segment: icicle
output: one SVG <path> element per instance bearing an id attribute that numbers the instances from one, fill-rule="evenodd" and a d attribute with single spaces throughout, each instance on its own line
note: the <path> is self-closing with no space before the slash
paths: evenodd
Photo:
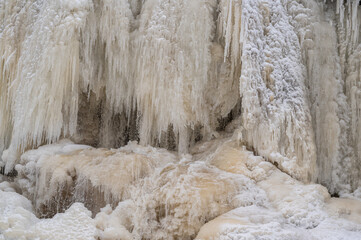
<path id="1" fill-rule="evenodd" d="M 76 130 L 78 99 L 79 57 L 79 48 L 78 33 L 84 22 L 89 4 L 87 0 L 80 1 L 44 1 L 38 14 L 33 17 L 30 22 L 24 23 L 28 29 L 23 33 L 24 40 L 21 44 L 21 54 L 16 62 L 17 68 L 12 79 L 8 79 L 9 83 L 2 85 L 8 87 L 9 102 L 11 109 L 13 128 L 9 152 L 3 156 L 3 160 L 7 161 L 6 156 L 11 156 L 7 163 L 6 172 L 13 168 L 15 154 L 18 150 L 23 151 L 29 144 L 40 145 L 44 140 L 49 142 L 57 140 L 61 135 L 74 134 Z M 12 59 L 7 56 L 6 61 Z"/>
<path id="2" fill-rule="evenodd" d="M 231 59 L 231 71 L 230 73 L 232 77 L 236 71 L 236 68 L 239 68 L 240 62 L 241 53 L 242 45 L 241 31 L 244 31 L 240 24 L 244 24 L 241 20 L 242 14 L 242 7 L 241 2 L 243 1 L 237 0 L 221 0 L 219 6 L 221 10 L 220 15 L 218 21 L 219 28 L 222 32 L 222 36 L 223 36 L 225 44 L 224 51 L 224 60 L 225 62 L 227 57 Z"/>
<path id="3" fill-rule="evenodd" d="M 137 57 L 133 58 L 135 89 L 134 96 L 138 111 L 141 113 L 140 140 L 142 144 L 152 143 L 161 133 L 166 131 L 169 124 L 173 124 L 173 129 L 176 134 L 187 125 L 193 127 L 198 122 L 204 125 L 208 125 L 208 115 L 203 90 L 207 85 L 209 68 L 211 60 L 210 54 L 211 40 L 213 36 L 213 3 L 203 3 L 196 1 L 183 2 L 175 1 L 154 3 L 150 1 L 143 4 L 144 10 L 139 20 L 140 24 L 139 29 L 135 33 L 135 39 L 132 45 L 132 54 Z"/>

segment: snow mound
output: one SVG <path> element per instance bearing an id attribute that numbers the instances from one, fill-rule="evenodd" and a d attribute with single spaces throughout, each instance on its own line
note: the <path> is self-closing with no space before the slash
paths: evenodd
<path id="1" fill-rule="evenodd" d="M 199 240 L 232 240 L 230 239 L 245 240 L 261 239 L 268 240 L 285 240 L 289 239 L 302 240 L 313 239 L 317 240 L 328 239 L 336 240 L 345 239 L 355 240 L 360 238 L 361 234 L 360 232 L 361 226 L 345 220 L 341 219 L 328 218 L 323 221 L 315 228 L 300 228 L 287 222 L 285 218 L 278 212 L 273 210 L 255 206 L 237 208 L 220 216 L 204 225 L 201 229 L 196 238 Z"/>
<path id="2" fill-rule="evenodd" d="M 95 226 L 94 221 L 91 217 L 91 212 L 85 208 L 83 204 L 79 203 L 74 204 L 64 213 L 60 213 L 56 215 L 51 219 L 39 219 L 33 214 L 31 202 L 23 196 L 13 192 L 5 192 L 0 189 L 0 239 L 13 240 L 72 240 L 76 239 L 87 240 L 95 240 L 96 227 Z"/>
<path id="3" fill-rule="evenodd" d="M 4 182 L 0 184 L 2 199 L 13 198 L 13 204 L 2 203 L 0 211 L 4 212 L 1 224 L 2 230 L 8 239 L 16 239 L 20 236 L 45 239 L 53 234 L 75 236 L 84 236 L 88 239 L 98 238 L 102 240 L 123 239 L 252 239 L 308 239 L 309 235 L 314 239 L 342 239 L 345 235 L 357 240 L 361 235 L 361 203 L 358 199 L 331 198 L 325 187 L 315 184 L 305 184 L 284 173 L 273 164 L 249 151 L 235 136 L 221 138 L 196 145 L 191 151 L 194 155 L 177 155 L 167 150 L 141 146 L 133 142 L 119 149 L 97 149 L 82 145 L 77 145 L 67 140 L 24 153 L 17 168 L 19 175 L 16 181 L 25 196 L 29 196 L 33 203 L 15 192 L 15 184 Z M 38 219 L 32 211 L 33 205 L 36 215 L 51 217 L 47 219 Z M 81 231 L 74 231 L 82 225 Z"/>
<path id="4" fill-rule="evenodd" d="M 348 239 L 357 239 L 361 237 L 360 213 L 361 201 L 354 199 L 331 198 L 325 187 L 315 184 L 304 184 L 281 171 L 274 165 L 248 151 L 234 140 L 216 141 L 217 148 L 209 153 L 207 161 L 213 165 L 225 171 L 244 175 L 254 180 L 257 186 L 266 192 L 267 200 L 262 206 L 254 205 L 237 208 L 218 217 L 204 225 L 199 232 L 196 239 L 299 239 L 315 239 L 344 239 L 346 235 Z M 212 149 L 209 145 L 207 149 Z"/>
<path id="5" fill-rule="evenodd" d="M 129 196 L 128 188 L 138 180 L 150 174 L 158 167 L 164 165 L 169 162 L 174 162 L 177 158 L 175 155 L 164 150 L 159 150 L 149 147 L 142 147 L 133 142 L 120 149 L 96 149 L 83 145 L 76 145 L 69 141 L 63 141 L 59 143 L 41 147 L 36 150 L 32 150 L 27 152 L 22 155 L 20 163 L 16 167 L 19 173 L 19 178 L 18 182 L 23 194 L 34 201 L 35 207 L 38 215 L 51 216 L 57 212 L 61 212 L 68 208 L 72 203 L 79 201 L 84 202 L 88 208 L 94 212 L 97 212 L 108 203 L 116 202 Z"/>

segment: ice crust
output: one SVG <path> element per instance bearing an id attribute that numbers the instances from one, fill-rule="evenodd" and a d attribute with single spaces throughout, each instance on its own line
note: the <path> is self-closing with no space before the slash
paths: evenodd
<path id="1" fill-rule="evenodd" d="M 240 239 L 357 239 L 361 237 L 361 201 L 354 198 L 331 198 L 326 188 L 317 184 L 304 184 L 283 172 L 260 156 L 255 156 L 233 136 L 202 143 L 191 149 L 193 155 L 184 155 L 178 158 L 176 154 L 165 150 L 142 146 L 132 142 L 119 149 L 95 149 L 88 146 L 74 144 L 67 139 L 56 144 L 43 146 L 36 150 L 31 150 L 23 154 L 21 162 L 17 167 L 20 176 L 18 184 L 23 195 L 19 195 L 10 183 L 4 182 L 0 184 L 1 196 L 1 233 L 5 239 L 17 239 L 21 236 L 25 239 L 58 239 L 51 236 L 66 236 L 70 239 Z M 42 213 L 39 209 L 44 205 L 60 211 L 53 218 L 39 219 Z M 69 181 L 73 181 L 74 195 L 60 194 L 53 189 L 65 188 L 69 185 Z M 91 196 L 87 197 L 90 189 L 101 189 Z M 33 200 L 33 205 L 25 196 L 36 196 Z M 74 176 L 70 179 L 63 176 L 72 172 Z M 57 208 L 51 201 L 62 206 Z M 55 168 L 48 167 L 50 161 Z M 85 208 L 79 201 L 84 203 L 89 209 Z M 63 207 L 64 201 L 69 205 Z M 11 199 L 10 205 L 7 199 Z"/>
<path id="2" fill-rule="evenodd" d="M 49 210 L 53 209 L 54 213 L 68 208 L 75 200 L 88 203 L 87 207 L 96 213 L 105 204 L 119 201 L 128 196 L 128 189 L 135 181 L 148 175 L 153 172 L 155 168 L 176 161 L 177 157 L 173 154 L 164 150 L 159 150 L 149 147 L 142 147 L 133 142 L 122 148 L 118 149 L 96 149 L 89 146 L 81 145 L 76 145 L 68 140 L 63 140 L 56 144 L 43 146 L 36 150 L 31 150 L 23 154 L 21 158 L 20 164 L 16 166 L 19 177 L 18 184 L 22 189 L 23 194 L 33 201 L 39 214 L 49 214 Z"/>
<path id="3" fill-rule="evenodd" d="M 91 216 L 91 212 L 85 208 L 83 204 L 79 203 L 75 203 L 64 213 L 59 213 L 51 219 L 38 219 L 34 214 L 32 210 L 32 204 L 28 199 L 17 193 L 0 190 L 0 239 L 9 240 L 48 240 L 52 239 L 71 240 L 77 239 L 86 240 L 95 240 L 96 228 L 95 223 Z"/>

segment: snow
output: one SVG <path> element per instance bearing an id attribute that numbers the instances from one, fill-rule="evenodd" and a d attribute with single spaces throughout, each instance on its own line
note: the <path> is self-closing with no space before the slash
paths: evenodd
<path id="1" fill-rule="evenodd" d="M 93 219 L 91 219 L 91 212 L 84 207 L 82 203 L 75 203 L 64 213 L 60 213 L 56 215 L 51 219 L 39 219 L 33 214 L 31 202 L 24 197 L 14 192 L 9 192 L 0 190 L 0 239 L 13 240 L 27 239 L 32 240 L 38 239 L 45 240 L 51 239 L 58 240 L 56 239 L 69 240 L 74 239 L 91 240 L 95 239 L 96 228 Z"/>
<path id="2" fill-rule="evenodd" d="M 202 227 L 196 239 L 212 240 L 213 239 L 255 239 L 259 238 L 264 239 L 302 239 L 302 236 L 306 237 L 302 230 L 296 228 L 286 223 L 281 214 L 264 208 L 253 206 L 248 206 L 250 207 L 238 208 L 233 210 L 211 221 Z"/>
<path id="3" fill-rule="evenodd" d="M 8 240 L 12 236 L 28 236 L 46 239 L 56 233 L 60 236 L 77 236 L 83 239 L 139 239 L 143 238 L 154 239 L 255 239 L 259 238 L 272 239 L 309 239 L 309 235 L 314 239 L 357 239 L 361 237 L 361 201 L 354 198 L 331 198 L 326 188 L 317 184 L 305 184 L 293 178 L 259 156 L 255 156 L 234 137 L 222 136 L 218 139 L 198 144 L 191 150 L 192 154 L 178 156 L 163 149 L 144 147 L 133 142 L 119 149 L 96 149 L 75 144 L 67 140 L 24 153 L 21 162 L 17 167 L 20 178 L 17 184 L 26 196 L 34 195 L 34 212 L 41 217 L 44 210 L 66 212 L 56 214 L 53 218 L 39 219 L 34 215 L 30 201 L 23 196 L 15 193 L 10 184 L 5 182 L 1 183 L 1 189 L 9 189 L 1 199 L 12 197 L 14 201 L 9 205 L 5 199 L 2 203 L 3 221 L 2 229 Z M 67 195 L 55 190 L 68 185 L 70 180 L 75 195 Z M 60 207 L 46 201 L 50 199 L 57 199 L 57 204 L 69 204 Z M 102 189 L 94 195 L 89 195 L 92 190 Z M 117 196 L 106 200 L 107 195 Z M 71 179 L 65 174 L 75 174 Z M 35 165 L 37 174 L 32 174 Z M 79 201 L 83 202 L 89 209 L 85 208 Z M 82 230 L 76 231 L 80 224 Z"/>
<path id="4" fill-rule="evenodd" d="M 359 225 L 357 226 L 349 222 L 343 220 L 327 219 L 321 222 L 317 227 L 309 229 L 300 229 L 286 222 L 284 218 L 278 212 L 253 206 L 242 208 L 238 208 L 220 216 L 203 226 L 200 231 L 196 239 L 202 239 L 207 240 L 218 239 L 222 240 L 231 239 L 270 239 L 300 239 L 298 240 L 307 239 L 359 239 L 360 235 L 359 231 L 360 231 Z"/>
<path id="5" fill-rule="evenodd" d="M 30 228 L 28 234 L 30 238 L 37 239 L 70 239 L 77 239 L 92 240 L 96 238 L 94 237 L 96 230 L 94 220 L 90 218 L 91 212 L 84 207 L 82 203 L 75 203 L 64 213 L 60 213 L 56 215 L 51 219 L 45 219 L 40 221 Z"/>
<path id="6" fill-rule="evenodd" d="M 46 214 L 50 207 L 58 211 L 62 209 L 67 209 L 72 202 L 79 201 L 85 202 L 87 207 L 94 212 L 99 211 L 102 204 L 115 202 L 128 197 L 128 188 L 137 180 L 153 173 L 154 169 L 167 163 L 175 162 L 177 158 L 174 154 L 168 152 L 149 147 L 142 147 L 133 142 L 122 148 L 118 149 L 95 149 L 89 146 L 81 145 L 77 145 L 68 140 L 62 140 L 61 142 L 51 145 L 43 146 L 36 150 L 30 150 L 22 155 L 20 163 L 16 166 L 19 176 L 18 183 L 23 192 L 28 198 L 33 200 L 39 214 Z"/>
<path id="7" fill-rule="evenodd" d="M 236 147 L 235 143 L 230 142 L 226 142 L 216 151 L 224 159 L 218 159 L 217 153 L 212 161 L 226 171 L 235 172 L 247 175 L 256 181 L 258 187 L 266 192 L 267 196 L 267 202 L 261 206 L 253 205 L 234 209 L 216 218 L 202 226 L 196 238 L 197 239 L 298 239 L 360 239 L 361 201 L 355 199 L 331 198 L 324 186 L 313 184 L 304 184 L 294 179 L 258 157 L 252 156 L 252 153 L 240 149 Z M 257 174 L 260 168 L 263 170 L 261 175 Z"/>

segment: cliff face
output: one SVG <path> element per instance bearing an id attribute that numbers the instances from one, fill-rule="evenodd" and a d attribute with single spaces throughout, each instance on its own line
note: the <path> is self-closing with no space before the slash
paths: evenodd
<path id="1" fill-rule="evenodd" d="M 276 169 L 304 183 L 319 183 L 326 187 L 330 193 L 345 196 L 361 197 L 361 41 L 361 8 L 358 0 L 336 1 L 305 0 L 67 0 L 0 0 L 0 143 L 1 161 L 6 173 L 18 171 L 17 183 L 23 194 L 32 200 L 38 214 L 49 216 L 66 209 L 74 202 L 81 201 L 95 213 L 106 203 L 111 204 L 149 194 L 145 191 L 146 181 L 128 193 L 122 192 L 131 182 L 146 178 L 155 179 L 160 188 L 165 184 L 150 173 L 174 163 L 170 176 L 161 171 L 165 178 L 186 176 L 208 190 L 221 191 L 222 187 L 199 183 L 195 174 L 203 171 L 220 179 L 218 184 L 230 184 L 221 173 L 213 172 L 207 164 L 221 168 L 229 159 L 225 158 L 220 162 L 211 160 L 219 150 L 226 156 L 235 157 L 221 147 L 225 138 L 238 146 L 233 151 L 246 151 L 243 146 Z M 31 157 L 25 151 L 47 144 L 53 144 L 64 138 L 94 147 L 118 148 L 136 140 L 144 151 L 166 151 L 158 160 L 145 154 L 139 156 L 130 149 L 130 159 L 138 159 L 133 163 L 118 163 L 129 153 L 125 150 L 115 153 L 110 150 L 82 150 L 80 156 L 71 151 L 71 157 L 57 157 L 57 151 L 46 150 L 44 156 Z M 214 213 L 202 208 L 193 218 L 195 226 L 184 231 L 183 217 L 175 228 L 178 237 L 195 236 L 202 224 L 240 205 L 209 197 L 213 191 L 205 193 L 205 204 L 216 204 Z M 141 169 L 118 182 L 126 182 L 116 190 L 111 188 L 115 183 L 97 176 L 97 167 L 109 172 L 127 169 Z M 147 223 L 132 219 L 133 236 L 152 238 L 153 234 L 145 231 Z M 182 156 L 198 161 L 207 162 L 206 166 L 191 167 L 176 163 Z M 63 203 L 46 206 L 53 197 L 64 199 Z M 240 190 L 236 186 L 223 195 L 236 196 Z M 131 207 L 142 210 L 146 204 L 139 201 Z M 153 226 L 159 238 L 169 235 Z M 269 169 L 264 171 L 268 183 L 273 181 Z M 168 189 L 183 187 L 182 183 L 173 182 Z M 168 204 L 157 198 L 157 206 L 161 209 Z M 64 153 L 56 144 L 48 146 Z M 255 188 L 267 189 L 261 183 Z M 234 160 L 231 165 L 238 166 L 238 161 Z M 92 196 L 98 200 L 89 203 Z"/>

